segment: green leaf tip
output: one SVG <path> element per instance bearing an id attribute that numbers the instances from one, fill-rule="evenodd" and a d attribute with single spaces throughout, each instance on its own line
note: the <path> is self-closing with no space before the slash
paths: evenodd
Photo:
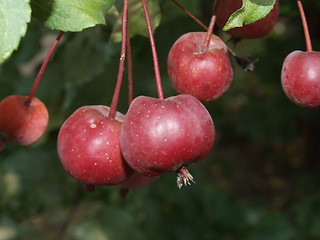
<path id="1" fill-rule="evenodd" d="M 229 18 L 223 29 L 223 31 L 227 31 L 233 28 L 237 27 L 241 27 L 244 25 L 250 24 L 255 22 L 267 16 L 273 8 L 275 4 L 276 0 L 243 0 L 242 7 L 233 13 Z"/>
<path id="2" fill-rule="evenodd" d="M 6 59 L 10 57 L 14 50 L 18 48 L 21 38 L 26 34 L 27 26 L 30 20 L 31 14 L 31 9 L 28 0 L 0 0 L 0 63 L 4 62 Z"/>

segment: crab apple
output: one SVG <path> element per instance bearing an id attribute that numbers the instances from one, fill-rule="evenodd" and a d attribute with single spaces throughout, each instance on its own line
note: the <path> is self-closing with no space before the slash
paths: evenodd
<path id="1" fill-rule="evenodd" d="M 165 100 L 144 96 L 140 96 L 134 99 L 130 106 L 123 124 L 120 136 L 120 144 L 123 155 L 129 165 L 137 172 L 143 175 L 150 176 L 158 176 L 164 173 L 173 172 L 180 173 L 180 169 L 192 163 L 203 160 L 211 150 L 214 142 L 215 134 L 214 124 L 209 113 L 199 100 L 190 95 L 184 94 L 163 99 Z M 190 181 L 193 178 L 189 177 Z"/>
<path id="2" fill-rule="evenodd" d="M 116 111 L 115 118 L 108 117 L 110 109 L 108 106 L 96 105 L 93 106 L 84 106 L 77 109 L 63 124 L 58 135 L 58 153 L 64 168 L 72 177 L 83 183 L 90 185 L 116 185 L 122 182 L 133 172 L 125 162 L 120 151 L 119 139 L 121 126 L 125 116 Z"/>
<path id="3" fill-rule="evenodd" d="M 211 35 L 209 47 L 204 47 L 204 42 L 207 36 L 207 32 L 191 32 L 183 35 L 176 41 L 170 50 L 167 62 L 168 75 L 172 82 L 174 88 L 178 93 L 189 94 L 194 96 L 201 101 L 207 101 L 214 100 L 221 96 L 231 85 L 233 77 L 233 70 L 228 55 L 228 48 L 220 38 L 215 35 Z"/>
<path id="4" fill-rule="evenodd" d="M 276 0 L 274 7 L 266 17 L 255 22 L 250 24 L 245 25 L 241 27 L 237 27 L 226 31 L 228 34 L 235 38 L 260 38 L 266 36 L 273 28 L 278 21 L 279 11 L 279 2 L 280 1 Z M 215 8 L 216 18 L 216 22 L 218 26 L 222 29 L 228 20 L 231 14 L 242 7 L 242 0 L 216 0 L 217 2 Z"/>
<path id="5" fill-rule="evenodd" d="M 283 90 L 290 100 L 299 105 L 305 107 L 315 107 L 320 106 L 320 52 L 310 51 L 312 52 L 293 51 L 285 58 L 282 69 L 281 74 L 281 81 Z"/>
<path id="6" fill-rule="evenodd" d="M 33 97 L 30 105 L 26 105 L 25 103 L 27 96 L 14 95 L 10 95 L 4 99 L 0 102 L 0 141 L 2 142 L 0 145 L 5 145 L 11 143 L 16 143 L 20 145 L 30 145 L 34 143 L 39 140 L 44 133 L 47 127 L 48 121 L 48 112 L 46 107 L 37 97 Z"/>

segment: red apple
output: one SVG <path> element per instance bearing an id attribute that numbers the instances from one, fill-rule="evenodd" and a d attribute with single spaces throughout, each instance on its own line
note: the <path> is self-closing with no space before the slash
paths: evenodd
<path id="1" fill-rule="evenodd" d="M 299 105 L 305 107 L 315 107 L 320 106 L 320 52 L 310 51 L 312 52 L 294 51 L 288 55 L 284 61 L 281 73 L 281 79 L 283 90 L 290 100 Z"/>
<path id="2" fill-rule="evenodd" d="M 32 100 L 30 105 L 28 107 L 25 103 L 27 96 L 14 95 L 10 95 L 4 99 L 0 103 L 0 141 L 2 142 L 0 145 L 5 145 L 11 143 L 16 143 L 20 145 L 30 145 L 34 143 L 39 140 L 44 133 L 47 127 L 48 121 L 48 112 L 46 107 L 38 98 L 34 97 Z"/>
<path id="3" fill-rule="evenodd" d="M 180 95 L 162 100 L 145 96 L 141 96 L 134 99 L 130 106 L 123 124 L 120 136 L 120 144 L 123 155 L 129 165 L 137 172 L 143 175 L 150 176 L 158 176 L 164 173 L 172 172 L 176 172 L 192 163 L 203 160 L 211 150 L 214 142 L 215 131 L 213 122 L 209 113 L 199 100 L 190 95 Z"/>
<path id="4" fill-rule="evenodd" d="M 107 117 L 111 108 L 105 106 L 97 105 L 95 106 L 83 106 L 76 110 L 64 123 L 59 131 L 58 140 L 58 152 L 63 166 L 68 173 L 79 181 L 89 185 L 116 185 L 127 179 L 132 173 L 132 171 L 123 159 L 120 149 L 119 140 L 121 126 L 125 116 L 117 112 L 114 118 Z"/>
<path id="5" fill-rule="evenodd" d="M 189 94 L 197 98 L 201 101 L 207 101 L 214 100 L 221 96 L 230 86 L 233 78 L 233 72 L 228 55 L 228 48 L 221 39 L 214 35 L 211 36 L 210 43 L 208 47 L 203 46 L 207 36 L 207 32 L 192 32 L 183 35 L 176 41 L 170 50 L 167 63 L 168 74 L 172 82 L 174 88 L 178 93 Z"/>

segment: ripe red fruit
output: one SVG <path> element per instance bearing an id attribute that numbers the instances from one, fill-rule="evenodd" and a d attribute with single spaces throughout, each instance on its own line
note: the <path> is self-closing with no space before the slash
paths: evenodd
<path id="1" fill-rule="evenodd" d="M 58 153 L 63 166 L 68 173 L 80 182 L 90 185 L 115 185 L 124 181 L 132 172 L 132 171 L 125 162 L 122 156 L 120 149 L 119 140 L 121 125 L 125 116 L 117 112 L 114 118 L 108 117 L 110 107 L 98 105 L 96 106 L 83 106 L 76 110 L 64 123 L 59 131 L 58 140 Z"/>
<path id="2" fill-rule="evenodd" d="M 255 22 L 241 27 L 237 27 L 226 31 L 228 34 L 235 38 L 260 38 L 265 36 L 272 30 L 278 19 L 279 13 L 279 2 L 280 1 L 276 0 L 274 7 L 266 17 Z M 226 23 L 230 16 L 234 12 L 242 7 L 242 0 L 217 0 L 216 7 L 215 5 L 216 21 L 217 25 L 222 29 Z"/>
<path id="3" fill-rule="evenodd" d="M 213 122 L 209 113 L 199 100 L 190 95 L 179 95 L 162 100 L 145 96 L 141 96 L 134 99 L 130 106 L 123 124 L 120 137 L 120 144 L 123 155 L 129 165 L 136 171 L 141 174 L 148 176 L 157 176 L 164 173 L 173 172 L 177 172 L 183 167 L 195 162 L 203 160 L 209 153 L 214 143 L 215 131 Z"/>
<path id="4" fill-rule="evenodd" d="M 315 107 L 320 106 L 320 52 L 310 51 L 312 52 L 294 51 L 287 56 L 283 64 L 281 75 L 281 80 L 283 89 L 287 96 L 295 103 L 301 106 L 306 107 Z"/>
<path id="5" fill-rule="evenodd" d="M 28 106 L 25 104 L 26 96 L 15 95 L 11 95 L 3 99 L 0 103 L 0 140 L 2 143 L 1 145 L 12 143 L 16 143 L 20 145 L 30 145 L 38 141 L 45 131 L 48 123 L 48 112 L 46 107 L 38 98 L 34 97 L 31 102 L 32 103 Z"/>
<path id="6" fill-rule="evenodd" d="M 183 93 L 192 95 L 202 101 L 208 101 L 216 99 L 224 93 L 229 87 L 232 81 L 233 75 L 233 71 L 228 56 L 228 48 L 220 38 L 215 35 L 211 35 L 209 47 L 205 47 L 204 44 L 207 36 L 207 32 L 191 32 L 183 35 L 176 41 L 170 50 L 167 62 L 168 74 L 172 82 L 174 89 L 179 93 Z"/>

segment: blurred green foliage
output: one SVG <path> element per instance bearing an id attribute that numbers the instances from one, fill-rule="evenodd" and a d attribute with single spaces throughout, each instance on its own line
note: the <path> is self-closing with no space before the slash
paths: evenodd
<path id="1" fill-rule="evenodd" d="M 281 1 L 281 16 L 273 32 L 263 39 L 243 40 L 235 45 L 230 40 L 227 44 L 241 56 L 251 56 L 259 58 L 254 72 L 244 72 L 231 57 L 234 69 L 234 81 L 228 92 L 219 99 L 205 104 L 212 115 L 217 131 L 217 138 L 213 151 L 205 161 L 190 167 L 196 181 L 194 185 L 178 190 L 175 184 L 175 174 L 164 175 L 150 186 L 130 191 L 126 198 L 119 197 L 119 188 L 100 186 L 92 193 L 86 192 L 85 187 L 67 175 L 61 166 L 56 150 L 56 141 L 59 128 L 65 119 L 80 106 L 96 104 L 110 105 L 117 75 L 120 44 L 108 42 L 115 19 L 107 19 L 108 25 L 91 28 L 78 33 L 66 33 L 46 71 L 36 94 L 47 106 L 50 114 L 50 123 L 46 135 L 36 144 L 29 147 L 10 145 L 0 153 L 0 240 L 22 239 L 133 240 L 191 240 L 195 239 L 220 240 L 311 240 L 320 239 L 320 150 L 319 146 L 320 126 L 320 109 L 304 109 L 295 105 L 288 100 L 281 89 L 280 80 L 281 65 L 287 54 L 296 49 L 305 50 L 304 37 L 295 1 Z M 44 28 L 36 19 L 32 20 L 19 48 L 10 59 L 0 66 L 0 100 L 11 94 L 27 95 L 41 63 L 41 55 L 45 43 L 50 45 L 57 33 Z M 166 60 L 170 47 L 179 36 L 190 31 L 203 31 L 200 27 L 188 17 L 169 0 L 160 0 L 162 19 L 155 33 L 165 96 L 175 95 L 166 72 Z M 135 36 L 132 41 L 134 89 L 135 95 L 156 96 L 152 57 L 148 38 Z M 320 2 L 312 0 L 305 0 L 305 9 L 315 50 L 320 49 L 320 40 L 316 38 L 320 33 Z M 186 8 L 208 25 L 210 17 L 211 0 L 180 1 Z M 127 86 L 125 80 L 118 109 L 125 114 L 128 106 Z M 217 34 L 227 42 L 230 38 L 223 32 L 216 30 Z"/>

